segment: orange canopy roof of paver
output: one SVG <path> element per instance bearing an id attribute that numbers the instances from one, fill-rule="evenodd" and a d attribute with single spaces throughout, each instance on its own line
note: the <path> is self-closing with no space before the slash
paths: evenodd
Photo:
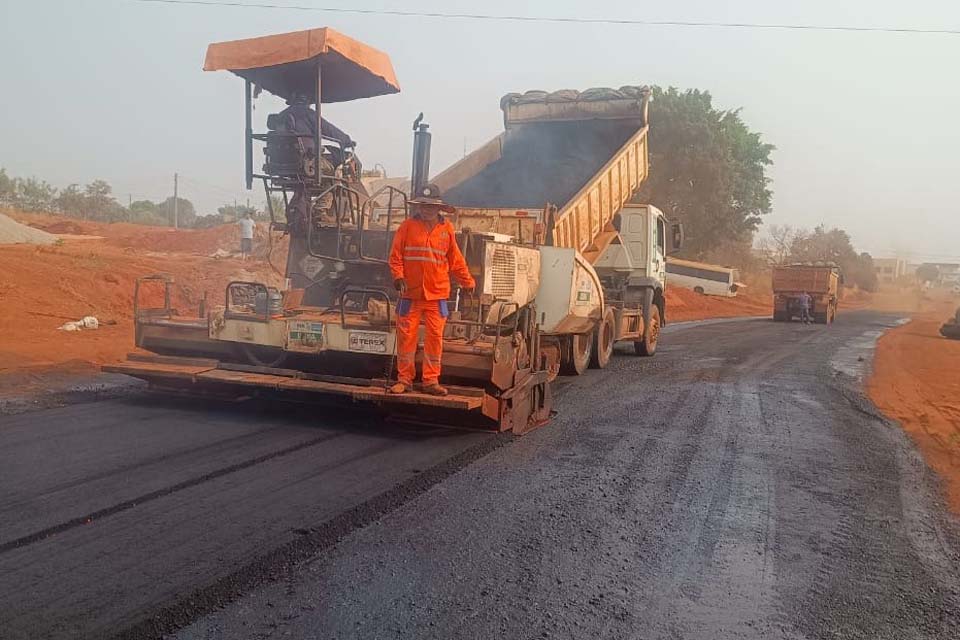
<path id="1" fill-rule="evenodd" d="M 342 34 L 328 27 L 211 44 L 208 48 L 204 65 L 204 71 L 228 70 L 287 100 L 296 92 L 316 100 L 316 63 L 321 65 L 321 103 L 331 103 L 396 93 L 400 90 L 390 59 L 385 53 Z"/>

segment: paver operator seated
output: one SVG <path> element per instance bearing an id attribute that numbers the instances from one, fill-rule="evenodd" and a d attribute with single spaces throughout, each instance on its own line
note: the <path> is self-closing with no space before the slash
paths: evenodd
<path id="1" fill-rule="evenodd" d="M 397 358 L 398 382 L 389 389 L 391 393 L 400 394 L 411 390 L 416 373 L 415 360 L 421 316 L 426 326 L 422 369 L 423 389 L 426 393 L 441 396 L 447 395 L 447 390 L 439 384 L 445 322 L 449 314 L 447 301 L 450 295 L 450 271 L 465 291 L 472 291 L 476 285 L 457 243 L 453 225 L 442 216 L 440 212 L 453 213 L 457 209 L 441 201 L 439 189 L 434 185 L 425 185 L 409 203 L 412 209 L 411 216 L 401 224 L 395 235 L 389 259 L 389 265 L 395 286 L 400 293 L 397 314 L 397 331 L 398 349 Z"/>
<path id="2" fill-rule="evenodd" d="M 310 105 L 310 99 L 304 95 L 294 93 L 287 102 L 288 107 L 279 113 L 283 117 L 288 116 L 292 117 L 294 125 L 293 133 L 312 137 L 303 139 L 304 149 L 313 150 L 313 140 L 316 130 L 317 113 Z M 323 118 L 321 124 L 321 136 L 338 141 L 344 149 L 355 144 L 348 134 Z"/>

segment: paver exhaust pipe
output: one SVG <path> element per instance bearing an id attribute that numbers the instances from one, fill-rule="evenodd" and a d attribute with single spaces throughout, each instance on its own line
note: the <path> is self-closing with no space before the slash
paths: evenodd
<path id="1" fill-rule="evenodd" d="M 420 192 L 421 188 L 427 184 L 429 177 L 431 139 L 432 135 L 429 131 L 429 124 L 422 122 L 424 116 L 421 112 L 413 123 L 414 137 L 413 160 L 410 194 L 414 197 Z"/>

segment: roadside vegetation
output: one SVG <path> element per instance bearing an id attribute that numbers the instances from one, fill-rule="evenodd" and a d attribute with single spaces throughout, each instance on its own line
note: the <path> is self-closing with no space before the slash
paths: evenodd
<path id="1" fill-rule="evenodd" d="M 728 110 L 716 108 L 709 91 L 654 87 L 651 105 L 650 159 L 651 173 L 640 193 L 640 198 L 657 206 L 671 219 L 683 221 L 687 238 L 681 257 L 737 267 L 756 283 L 763 283 L 762 275 L 772 265 L 791 262 L 830 261 L 838 263 L 845 275 L 846 284 L 874 292 L 877 283 L 871 255 L 856 251 L 846 230 L 821 225 L 810 231 L 787 226 L 771 225 L 761 237 L 760 232 L 764 216 L 771 212 L 773 195 L 768 174 L 775 146 L 765 141 L 762 134 L 751 130 L 738 109 Z"/>
<path id="2" fill-rule="evenodd" d="M 32 177 L 25 178 L 9 176 L 4 169 L 0 167 L 0 208 L 10 208 L 22 211 L 57 214 L 79 219 L 100 222 L 122 222 L 158 226 L 173 226 L 175 197 L 169 197 L 162 201 L 136 200 L 124 206 L 115 199 L 111 185 L 103 180 L 95 180 L 83 186 L 74 183 L 62 188 L 56 188 L 46 181 Z M 200 215 L 190 200 L 181 197 L 176 199 L 178 226 L 185 228 L 208 228 L 236 220 L 248 213 L 258 219 L 266 219 L 267 213 L 250 206 L 226 204 L 218 208 L 216 214 Z M 274 204 L 282 207 L 281 203 Z"/>

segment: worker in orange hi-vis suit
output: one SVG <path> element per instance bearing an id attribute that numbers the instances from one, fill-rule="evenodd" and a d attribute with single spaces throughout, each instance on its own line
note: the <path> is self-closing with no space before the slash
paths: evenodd
<path id="1" fill-rule="evenodd" d="M 453 213 L 457 209 L 441 201 L 439 189 L 434 185 L 425 185 L 410 202 L 412 214 L 397 229 L 390 255 L 389 264 L 395 287 L 400 293 L 397 315 L 397 358 L 398 382 L 389 389 L 390 393 L 400 394 L 411 390 L 416 374 L 415 360 L 421 317 L 426 325 L 422 371 L 424 391 L 433 395 L 447 395 L 447 390 L 439 384 L 444 328 L 448 312 L 447 300 L 450 296 L 450 271 L 464 290 L 470 291 L 476 286 L 467 266 L 465 259 L 456 242 L 454 226 L 442 216 L 440 212 Z"/>

